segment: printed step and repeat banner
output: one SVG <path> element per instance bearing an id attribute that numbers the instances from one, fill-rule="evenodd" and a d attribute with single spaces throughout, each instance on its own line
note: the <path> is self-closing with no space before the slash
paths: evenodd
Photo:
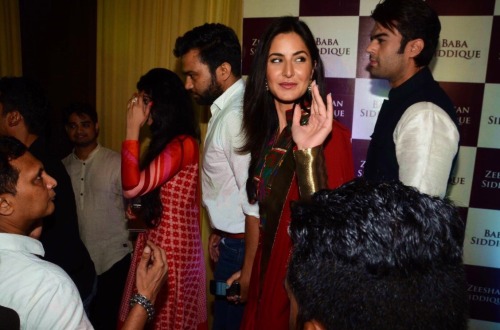
<path id="1" fill-rule="evenodd" d="M 459 207 L 466 224 L 466 232 L 464 246 L 464 259 L 469 284 L 468 289 L 470 304 L 470 329 L 500 329 L 500 0 L 426 0 L 440 15 L 442 28 L 439 46 L 431 67 L 434 76 L 453 101 L 460 121 L 461 143 L 457 168 L 450 181 L 450 197 Z M 248 75 L 253 55 L 261 34 L 274 18 L 285 15 L 295 16 L 306 22 L 313 32 L 325 65 L 327 81 L 327 91 L 332 92 L 336 119 L 351 128 L 356 175 L 362 176 L 367 148 L 380 107 L 389 90 L 387 80 L 371 79 L 366 69 L 368 58 L 366 51 L 373 22 L 369 16 L 379 0 L 244 0 L 243 42 L 243 74 Z"/>

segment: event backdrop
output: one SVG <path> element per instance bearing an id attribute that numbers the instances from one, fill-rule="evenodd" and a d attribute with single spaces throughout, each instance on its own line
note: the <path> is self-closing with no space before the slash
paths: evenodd
<path id="1" fill-rule="evenodd" d="M 457 168 L 449 183 L 449 196 L 460 208 L 461 213 L 466 221 L 466 235 L 464 245 L 464 259 L 469 284 L 468 288 L 470 305 L 470 329 L 500 329 L 500 90 L 500 0 L 426 0 L 440 15 L 442 27 L 439 47 L 431 66 L 434 76 L 453 101 L 460 121 L 461 139 Z M 366 69 L 368 58 L 365 50 L 369 42 L 369 35 L 373 25 L 370 15 L 379 0 L 245 0 L 243 17 L 243 73 L 248 75 L 253 54 L 261 34 L 274 18 L 285 15 L 295 16 L 306 22 L 313 32 L 325 63 L 328 92 L 332 92 L 336 118 L 351 129 L 356 176 L 361 176 L 371 134 L 382 103 L 388 94 L 389 86 L 385 80 L 371 79 Z"/>

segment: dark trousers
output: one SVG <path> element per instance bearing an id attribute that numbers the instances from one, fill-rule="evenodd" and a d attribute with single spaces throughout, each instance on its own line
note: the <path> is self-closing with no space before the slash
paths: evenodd
<path id="1" fill-rule="evenodd" d="M 219 259 L 215 267 L 214 276 L 214 280 L 219 281 L 225 281 L 236 272 L 241 269 L 243 263 L 245 247 L 245 243 L 243 239 L 222 238 L 219 247 Z M 240 328 L 240 324 L 243 316 L 244 306 L 240 304 L 236 305 L 227 301 L 224 297 L 216 297 L 214 304 L 214 311 L 213 330 L 235 330 Z"/>
<path id="2" fill-rule="evenodd" d="M 90 321 L 96 330 L 101 330 L 116 329 L 119 310 L 123 292 L 127 277 L 131 261 L 131 255 L 127 254 L 125 257 L 116 263 L 107 271 L 97 277 L 97 293 L 91 306 Z"/>

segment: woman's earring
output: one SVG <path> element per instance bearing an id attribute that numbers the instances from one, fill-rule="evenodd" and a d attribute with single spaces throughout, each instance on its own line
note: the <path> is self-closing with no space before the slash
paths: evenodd
<path id="1" fill-rule="evenodd" d="M 265 84 L 266 91 L 269 91 L 269 88 L 267 80 L 266 79 Z"/>

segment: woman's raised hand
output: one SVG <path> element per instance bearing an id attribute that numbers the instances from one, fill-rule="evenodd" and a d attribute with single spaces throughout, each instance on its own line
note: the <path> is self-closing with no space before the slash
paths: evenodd
<path id="1" fill-rule="evenodd" d="M 141 128 L 147 121 L 149 117 L 152 104 L 151 102 L 146 105 L 143 100 L 143 92 L 139 93 L 134 93 L 132 97 L 129 101 L 127 105 L 127 127 L 126 140 L 137 140 L 139 137 L 139 133 Z"/>
<path id="2" fill-rule="evenodd" d="M 327 96 L 326 106 L 320 94 L 318 87 L 315 81 L 311 82 L 312 95 L 312 99 L 309 118 L 307 123 L 303 125 L 300 124 L 302 112 L 300 108 L 297 104 L 294 106 L 293 121 L 291 130 L 293 139 L 299 150 L 310 148 L 321 145 L 332 131 L 333 113 L 333 107 L 332 98 L 330 92 Z"/>

